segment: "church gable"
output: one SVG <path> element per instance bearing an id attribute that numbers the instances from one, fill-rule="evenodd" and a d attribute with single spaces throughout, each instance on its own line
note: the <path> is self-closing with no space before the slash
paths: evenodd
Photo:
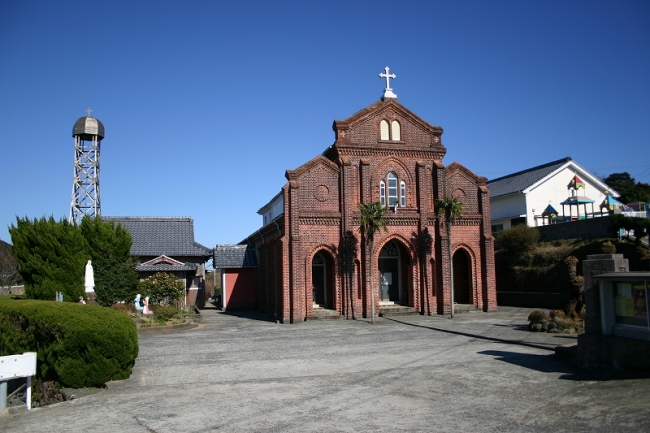
<path id="1" fill-rule="evenodd" d="M 294 171 L 287 171 L 286 176 L 289 181 L 292 188 L 297 188 L 298 196 L 301 208 L 314 212 L 338 212 L 339 206 L 339 168 L 333 162 L 322 156 L 318 156 Z"/>
<path id="2" fill-rule="evenodd" d="M 453 162 L 446 170 L 445 174 L 447 187 L 448 192 L 455 198 L 457 198 L 464 203 L 464 213 L 468 214 L 480 212 L 479 203 L 479 196 L 481 192 L 485 190 L 486 178 L 478 176 L 459 163 Z"/>
<path id="3" fill-rule="evenodd" d="M 405 149 L 414 150 L 422 149 L 436 154 L 435 159 L 442 159 L 446 151 L 441 142 L 442 128 L 438 126 L 432 126 L 393 99 L 388 99 L 376 103 L 357 113 L 343 121 L 335 121 L 333 127 L 336 134 L 336 147 L 371 148 L 401 150 Z"/>
<path id="4" fill-rule="evenodd" d="M 492 311 L 496 309 L 496 294 L 492 237 L 490 233 L 490 211 L 486 180 L 456 163 L 446 168 L 442 161 L 446 151 L 441 142 L 442 128 L 430 125 L 397 102 L 397 96 L 390 87 L 389 79 L 395 78 L 387 66 L 380 77 L 386 79 L 386 87 L 381 100 L 345 119 L 333 122 L 336 139 L 323 154 L 286 173 L 287 182 L 280 193 L 259 211 L 264 214 L 264 226 L 240 244 L 255 246 L 259 264 L 256 274 L 255 307 L 284 323 L 296 323 L 323 316 L 345 318 L 374 318 L 385 306 L 397 304 L 406 311 L 422 314 L 442 314 L 452 312 L 455 304 L 462 304 L 466 311 Z M 388 226 L 376 234 L 372 257 L 367 255 L 359 231 L 359 204 L 377 203 L 389 211 L 386 215 Z M 445 247 L 448 226 L 436 222 L 435 199 L 445 199 L 455 197 L 464 203 L 463 218 L 452 228 L 454 253 Z M 281 216 L 273 215 L 271 209 L 281 210 Z M 449 264 L 454 264 L 452 276 Z M 448 284 L 453 279 L 453 290 Z"/>

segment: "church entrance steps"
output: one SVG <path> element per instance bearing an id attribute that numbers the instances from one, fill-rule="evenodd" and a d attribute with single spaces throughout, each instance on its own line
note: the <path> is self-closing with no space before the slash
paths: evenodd
<path id="1" fill-rule="evenodd" d="M 314 308 L 312 316 L 308 316 L 305 320 L 310 320 L 308 321 L 317 320 L 340 320 L 345 318 L 341 315 L 335 310 L 323 308 Z"/>
<path id="2" fill-rule="evenodd" d="M 385 306 L 381 306 L 379 312 L 379 317 L 397 316 L 412 315 L 419 315 L 420 313 L 412 307 L 397 305 L 389 305 Z"/>
<path id="3" fill-rule="evenodd" d="M 467 313 L 482 312 L 482 310 L 478 309 L 472 304 L 454 304 L 454 313 L 460 314 L 463 313 Z"/>

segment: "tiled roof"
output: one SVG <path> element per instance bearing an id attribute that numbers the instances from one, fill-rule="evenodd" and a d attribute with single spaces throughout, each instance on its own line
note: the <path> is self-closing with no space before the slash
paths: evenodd
<path id="1" fill-rule="evenodd" d="M 212 252 L 208 248 L 194 241 L 193 219 L 186 217 L 108 217 L 102 216 L 103 220 L 117 222 L 132 235 L 133 241 L 130 253 L 134 256 L 158 256 L 162 255 L 173 256 L 209 256 Z"/>
<path id="2" fill-rule="evenodd" d="M 254 247 L 249 245 L 216 245 L 214 249 L 213 267 L 216 269 L 223 268 L 231 268 L 254 267 L 258 266 L 257 256 Z"/>
<path id="3" fill-rule="evenodd" d="M 196 271 L 198 267 L 198 263 L 186 263 L 182 265 L 171 265 L 166 263 L 162 263 L 157 265 L 136 265 L 135 270 L 141 272 L 165 272 L 188 271 Z"/>
<path id="4" fill-rule="evenodd" d="M 524 190 L 545 177 L 572 160 L 569 156 L 562 159 L 515 173 L 486 182 L 490 193 L 490 197 L 493 198 L 523 191 Z"/>

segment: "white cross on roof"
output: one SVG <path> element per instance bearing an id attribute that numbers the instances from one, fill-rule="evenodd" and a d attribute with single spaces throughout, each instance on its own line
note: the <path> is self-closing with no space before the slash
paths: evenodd
<path id="1" fill-rule="evenodd" d="M 393 92 L 390 86 L 390 81 L 388 81 L 392 78 L 395 79 L 396 75 L 390 73 L 390 69 L 387 65 L 384 70 L 386 72 L 378 74 L 380 78 L 385 78 L 386 80 L 386 86 L 382 99 L 388 98 L 392 98 L 396 99 L 397 95 Z"/>

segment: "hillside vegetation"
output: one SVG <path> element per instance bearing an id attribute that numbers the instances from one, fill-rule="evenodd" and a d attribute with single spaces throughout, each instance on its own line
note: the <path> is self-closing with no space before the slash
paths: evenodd
<path id="1" fill-rule="evenodd" d="M 580 239 L 558 240 L 546 242 L 540 240 L 539 232 L 534 228 L 521 225 L 497 234 L 495 255 L 497 288 L 500 304 L 559 309 L 569 312 L 576 307 L 580 308 L 582 289 L 582 261 L 592 254 L 614 253 L 623 254 L 628 260 L 631 271 L 650 271 L 650 252 L 647 247 L 615 239 Z M 529 305 L 521 305 L 527 301 Z"/>

